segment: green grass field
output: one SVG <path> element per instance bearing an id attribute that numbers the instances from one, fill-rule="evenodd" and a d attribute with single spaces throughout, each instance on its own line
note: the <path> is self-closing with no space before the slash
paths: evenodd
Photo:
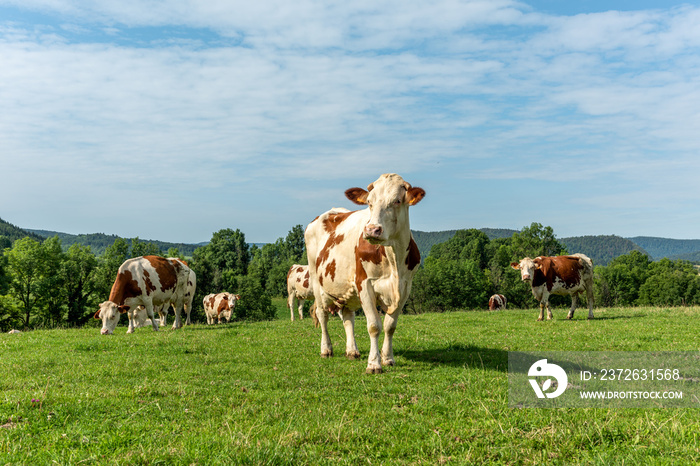
<path id="1" fill-rule="evenodd" d="M 320 331 L 308 320 L 289 322 L 289 312 L 280 310 L 279 321 L 190 326 L 178 331 L 143 328 L 128 336 L 123 322 L 113 336 L 101 336 L 98 328 L 37 331 L 0 336 L 0 464 L 472 464 L 692 464 L 700 461 L 700 409 L 514 409 L 508 407 L 507 363 L 509 351 L 539 350 L 696 351 L 700 345 L 700 308 L 664 308 L 595 309 L 596 320 L 585 320 L 586 312 L 579 312 L 573 321 L 565 320 L 566 310 L 556 309 L 553 322 L 536 322 L 537 310 L 463 312 L 401 316 L 394 342 L 396 365 L 375 376 L 364 374 L 369 341 L 363 317 L 357 319 L 356 335 L 363 359 L 352 361 L 339 356 L 323 360 L 319 355 Z M 344 349 L 344 332 L 339 318 L 332 318 L 329 327 L 337 355 Z"/>

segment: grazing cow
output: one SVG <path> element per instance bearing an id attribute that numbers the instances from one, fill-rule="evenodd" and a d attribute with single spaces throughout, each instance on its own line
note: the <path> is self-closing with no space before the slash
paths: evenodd
<path id="1" fill-rule="evenodd" d="M 190 325 L 191 323 L 190 316 L 192 308 L 192 303 L 196 289 L 196 274 L 191 268 L 190 270 L 184 301 L 184 310 L 186 314 L 186 320 L 185 325 Z M 172 304 L 168 303 L 160 306 L 154 306 L 154 311 L 158 312 L 160 319 L 159 326 L 164 327 L 167 323 L 167 319 L 168 311 Z M 187 266 L 187 263 L 178 258 L 168 258 L 171 262 L 176 261 Z"/>
<path id="2" fill-rule="evenodd" d="M 303 320 L 303 309 L 304 301 L 310 299 L 314 299 L 314 294 L 313 289 L 310 285 L 310 279 L 308 265 L 293 264 L 289 270 L 287 276 L 288 305 L 291 315 L 291 321 L 294 321 L 294 301 L 297 300 L 299 318 Z M 310 311 L 315 327 L 319 327 L 319 322 L 313 304 Z"/>
<path id="3" fill-rule="evenodd" d="M 566 318 L 572 319 L 577 305 L 578 294 L 584 290 L 586 291 L 589 310 L 588 318 L 593 319 L 593 265 L 591 259 L 583 254 L 574 254 L 565 256 L 545 257 L 538 257 L 534 259 L 527 257 L 518 262 L 513 262 L 510 267 L 521 271 L 521 277 L 523 281 L 531 281 L 533 295 L 540 303 L 539 321 L 544 320 L 544 307 L 548 311 L 547 320 L 552 319 L 552 313 L 549 306 L 549 294 L 566 295 L 572 295 L 572 306 Z"/>
<path id="4" fill-rule="evenodd" d="M 506 308 L 507 301 L 505 296 L 501 294 L 495 294 L 490 297 L 488 304 L 489 310 L 497 310 Z"/>
<path id="5" fill-rule="evenodd" d="M 204 309 L 208 324 L 214 324 L 215 318 L 219 324 L 222 322 L 222 317 L 226 320 L 227 324 L 230 320 L 237 301 L 241 299 L 240 295 L 234 294 L 226 292 L 215 294 L 210 294 L 204 297 L 203 301 Z"/>
<path id="6" fill-rule="evenodd" d="M 135 324 L 134 315 L 139 305 L 144 306 L 148 317 L 152 322 L 153 329 L 157 331 L 158 327 L 154 318 L 154 306 L 168 305 L 173 302 L 175 309 L 175 321 L 172 328 L 178 328 L 182 326 L 180 316 L 184 304 L 190 270 L 183 261 L 166 259 L 158 256 L 143 256 L 126 260 L 119 268 L 108 301 L 102 302 L 94 317 L 102 320 L 103 325 L 101 330 L 101 334 L 112 334 L 118 323 L 121 313 L 127 313 L 129 324 L 127 333 L 133 333 Z"/>
<path id="7" fill-rule="evenodd" d="M 304 232 L 309 262 L 310 281 L 315 295 L 316 313 L 322 330 L 321 357 L 331 357 L 333 352 L 327 326 L 329 312 L 340 312 L 346 334 L 346 357 L 354 359 L 359 357 L 354 335 L 355 311 L 361 307 L 366 317 L 371 342 L 366 373 L 381 373 L 382 365 L 394 365 L 392 341 L 399 315 L 410 293 L 412 280 L 420 262 L 420 254 L 411 234 L 409 222 L 409 207 L 418 203 L 426 194 L 422 188 L 412 186 L 396 174 L 384 174 L 366 189 L 349 188 L 344 195 L 358 205 L 368 205 L 367 209 L 351 212 L 335 209 L 322 214 L 309 224 Z M 385 336 L 380 356 L 378 342 L 382 324 L 377 306 L 386 312 L 383 325 Z"/>

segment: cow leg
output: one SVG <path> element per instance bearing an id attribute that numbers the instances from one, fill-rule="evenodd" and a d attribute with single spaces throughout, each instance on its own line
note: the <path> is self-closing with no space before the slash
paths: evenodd
<path id="1" fill-rule="evenodd" d="M 325 310 L 322 306 L 316 306 L 316 313 L 321 329 L 322 333 L 321 344 L 321 357 L 327 358 L 333 356 L 332 344 L 329 335 L 327 326 L 328 320 L 329 312 Z"/>
<path id="2" fill-rule="evenodd" d="M 572 293 L 572 303 L 571 308 L 567 316 L 567 319 L 571 320 L 573 318 L 576 307 L 577 307 L 578 293 Z"/>
<path id="3" fill-rule="evenodd" d="M 183 304 L 181 301 L 177 301 L 179 302 L 173 304 L 175 315 L 175 319 L 172 328 L 174 329 L 178 329 L 182 327 L 181 315 L 183 308 Z"/>
<path id="4" fill-rule="evenodd" d="M 153 330 L 158 331 L 160 326 L 156 323 L 154 310 L 152 305 L 147 305 L 145 306 L 148 318 L 150 318 Z"/>
<path id="5" fill-rule="evenodd" d="M 168 308 L 166 305 L 162 305 L 164 306 L 159 307 L 158 311 L 160 318 L 160 325 L 164 327 L 167 323 L 167 316 Z"/>
<path id="6" fill-rule="evenodd" d="M 355 312 L 344 307 L 341 311 L 341 315 L 346 335 L 346 357 L 349 359 L 359 359 L 360 354 L 357 348 L 354 332 Z"/>
<path id="7" fill-rule="evenodd" d="M 367 326 L 370 339 L 370 351 L 368 359 L 368 364 L 366 370 L 366 374 L 373 374 L 382 373 L 383 371 L 381 363 L 378 340 L 381 329 L 381 320 L 375 306 L 363 307 L 367 320 Z"/>
<path id="8" fill-rule="evenodd" d="M 294 319 L 294 296 L 291 292 L 288 297 L 288 307 L 290 311 L 291 316 L 291 320 L 293 323 Z"/>
<path id="9" fill-rule="evenodd" d="M 391 314 L 387 313 L 384 318 L 384 331 L 385 335 L 382 349 L 381 358 L 382 365 L 392 366 L 395 364 L 393 352 L 393 335 L 395 331 L 399 315 L 399 312 L 394 312 Z"/>
<path id="10" fill-rule="evenodd" d="M 298 309 L 299 319 L 302 320 L 303 320 L 303 313 L 304 301 L 306 300 L 298 298 L 297 300 L 298 304 Z"/>
<path id="11" fill-rule="evenodd" d="M 127 311 L 128 323 L 128 327 L 127 334 L 133 333 L 135 328 L 135 309 L 136 308 L 132 307 Z M 148 309 L 147 306 L 146 309 Z"/>
<path id="12" fill-rule="evenodd" d="M 191 323 L 190 316 L 192 308 L 192 303 L 190 302 L 191 303 L 187 303 L 184 305 L 184 309 L 186 313 L 186 320 L 185 325 L 190 325 Z"/>
<path id="13" fill-rule="evenodd" d="M 547 320 L 552 320 L 553 318 L 553 314 L 552 314 L 550 306 L 548 300 L 545 303 L 545 304 L 547 311 Z"/>
<path id="14" fill-rule="evenodd" d="M 544 309 L 545 305 L 544 302 L 540 301 L 539 305 L 540 309 L 539 317 L 538 317 L 537 321 L 541 321 L 544 320 Z"/>
<path id="15" fill-rule="evenodd" d="M 592 319 L 594 318 L 592 310 L 593 309 L 594 301 L 594 293 L 592 283 L 592 279 L 590 285 L 590 287 L 588 283 L 586 288 L 587 298 L 589 310 L 588 319 Z"/>

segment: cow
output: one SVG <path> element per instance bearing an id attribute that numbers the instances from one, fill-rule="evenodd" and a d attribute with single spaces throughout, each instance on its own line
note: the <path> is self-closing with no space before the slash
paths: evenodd
<path id="1" fill-rule="evenodd" d="M 294 301 L 297 300 L 299 318 L 303 320 L 303 309 L 304 301 L 310 299 L 314 299 L 314 294 L 313 289 L 310 285 L 310 279 L 308 265 L 293 264 L 290 268 L 287 275 L 288 307 L 291 314 L 291 321 L 294 321 Z M 315 307 L 312 305 L 310 312 L 315 327 L 320 326 L 315 311 Z"/>
<path id="2" fill-rule="evenodd" d="M 127 333 L 133 333 L 135 321 L 134 316 L 139 305 L 144 306 L 147 316 L 151 319 L 153 328 L 156 332 L 158 328 L 154 318 L 154 306 L 174 304 L 175 310 L 175 321 L 172 328 L 178 328 L 182 326 L 180 315 L 184 305 L 190 269 L 183 261 L 168 259 L 157 256 L 143 256 L 126 260 L 119 268 L 108 300 L 100 304 L 99 308 L 94 317 L 103 321 L 101 333 L 105 335 L 113 333 L 118 323 L 121 314 L 126 312 L 129 320 Z"/>
<path id="3" fill-rule="evenodd" d="M 240 295 L 234 294 L 226 292 L 215 294 L 210 294 L 204 297 L 203 301 L 204 309 L 208 324 L 214 324 L 216 319 L 218 323 L 222 323 L 222 317 L 226 320 L 227 324 L 230 320 L 237 301 L 241 299 Z"/>
<path id="4" fill-rule="evenodd" d="M 184 310 L 186 314 L 186 320 L 185 325 L 190 325 L 191 323 L 190 317 L 194 295 L 196 291 L 196 275 L 194 271 L 190 269 L 184 303 Z M 159 326 L 162 327 L 167 324 L 167 317 L 170 307 L 175 305 L 169 303 L 159 306 L 154 306 L 154 310 L 159 314 L 160 319 Z M 187 266 L 187 263 L 178 258 L 168 258 L 169 262 L 177 261 Z M 145 313 L 143 319 L 145 322 Z"/>
<path id="5" fill-rule="evenodd" d="M 582 253 L 570 255 L 547 257 L 537 257 L 533 259 L 526 257 L 520 261 L 511 263 L 511 267 L 520 271 L 522 281 L 531 281 L 532 293 L 541 306 L 538 321 L 544 320 L 544 310 L 546 306 L 548 320 L 553 318 L 549 305 L 549 294 L 566 295 L 572 295 L 572 305 L 566 319 L 572 319 L 577 305 L 577 298 L 579 293 L 585 290 L 589 309 L 588 319 L 593 319 L 593 265 L 591 259 Z"/>
<path id="6" fill-rule="evenodd" d="M 420 263 L 420 253 L 411 233 L 409 222 L 409 208 L 422 200 L 426 194 L 422 188 L 412 186 L 396 174 L 383 174 L 365 190 L 361 188 L 351 188 L 345 191 L 346 198 L 355 203 L 369 208 L 351 212 L 342 209 L 332 209 L 319 216 L 308 225 L 305 231 L 305 240 L 309 262 L 310 283 L 314 291 L 316 313 L 322 330 L 321 345 L 321 357 L 332 357 L 333 351 L 327 327 L 329 313 L 340 313 L 346 333 L 346 356 L 352 360 L 360 357 L 354 337 L 355 310 L 362 308 L 366 317 L 370 343 L 366 373 L 382 373 L 382 365 L 395 365 L 392 342 L 399 315 L 410 293 L 413 277 Z M 383 327 L 385 335 L 380 356 L 378 342 L 382 324 L 378 307 L 385 312 Z"/>
<path id="7" fill-rule="evenodd" d="M 506 308 L 507 301 L 505 296 L 501 294 L 494 294 L 489 298 L 488 304 L 489 310 L 497 310 Z"/>

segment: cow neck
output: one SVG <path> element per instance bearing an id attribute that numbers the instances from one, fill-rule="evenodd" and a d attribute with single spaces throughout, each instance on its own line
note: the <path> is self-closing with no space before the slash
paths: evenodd
<path id="1" fill-rule="evenodd" d="M 385 251 L 392 270 L 398 274 L 401 269 L 398 264 L 406 264 L 409 251 L 408 251 L 411 238 L 410 229 L 409 229 L 407 234 L 402 232 L 396 240 L 385 245 Z"/>

